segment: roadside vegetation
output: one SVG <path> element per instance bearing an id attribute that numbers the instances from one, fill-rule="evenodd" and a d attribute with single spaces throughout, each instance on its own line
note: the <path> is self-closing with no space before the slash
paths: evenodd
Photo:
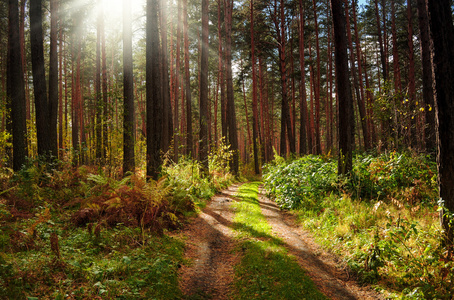
<path id="1" fill-rule="evenodd" d="M 178 299 L 182 296 L 178 286 L 177 270 L 183 262 L 184 242 L 175 238 L 169 237 L 166 233 L 183 225 L 187 216 L 193 214 L 215 193 L 231 184 L 234 179 L 224 161 L 229 152 L 221 152 L 210 155 L 210 175 L 201 177 L 199 164 L 195 161 L 182 159 L 178 164 L 166 163 L 162 170 L 162 178 L 158 181 L 147 181 L 139 172 L 119 179 L 113 174 L 107 175 L 105 170 L 85 166 L 74 168 L 68 163 L 58 162 L 52 166 L 36 161 L 29 161 L 28 165 L 15 174 L 3 168 L 0 173 L 0 299 Z"/>
<path id="2" fill-rule="evenodd" d="M 287 161 L 279 157 L 271 164 L 267 165 L 264 180 L 265 186 L 269 194 L 282 208 L 293 210 L 299 217 L 300 222 L 313 233 L 318 242 L 340 257 L 352 276 L 364 283 L 371 283 L 387 297 L 399 299 L 451 299 L 453 293 L 454 269 L 452 254 L 442 243 L 442 234 L 439 222 L 439 209 L 443 204 L 437 200 L 436 165 L 432 158 L 412 153 L 391 152 L 379 155 L 357 155 L 354 160 L 353 172 L 347 177 L 337 177 L 337 161 L 330 156 L 307 156 L 291 161 Z"/>

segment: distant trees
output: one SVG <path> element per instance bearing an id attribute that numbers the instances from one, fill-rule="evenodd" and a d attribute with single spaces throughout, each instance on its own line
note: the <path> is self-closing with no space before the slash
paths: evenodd
<path id="1" fill-rule="evenodd" d="M 342 67 L 334 66 L 333 54 L 341 49 L 335 43 L 335 23 L 330 1 L 267 1 L 259 0 L 239 2 L 219 0 L 213 6 L 204 1 L 187 1 L 147 0 L 147 14 L 145 18 L 137 15 L 131 32 L 125 22 L 123 30 L 124 47 L 121 47 L 121 24 L 109 24 L 101 9 L 109 9 L 102 0 L 87 1 L 85 5 L 76 5 L 75 0 L 29 1 L 30 9 L 26 10 L 26 0 L 18 3 L 18 28 L 3 26 L 0 31 L 2 41 L 6 41 L 7 31 L 18 35 L 24 82 L 25 107 L 28 130 L 26 155 L 58 155 L 63 159 L 72 159 L 74 164 L 96 164 L 104 168 L 123 165 L 124 171 L 132 170 L 147 160 L 147 174 L 155 180 L 159 177 L 164 156 L 176 164 L 182 156 L 198 158 L 207 165 L 209 152 L 218 148 L 222 137 L 234 154 L 230 167 L 236 174 L 241 166 L 260 172 L 260 164 L 272 159 L 275 152 L 285 156 L 323 153 L 348 154 L 347 144 L 362 150 L 375 149 L 379 151 L 408 148 L 433 154 L 435 149 L 435 106 L 430 81 L 432 68 L 429 47 L 428 15 L 424 1 L 395 0 L 391 1 L 369 0 L 360 6 L 356 0 L 336 1 L 344 11 L 348 69 L 334 76 Z M 5 119 L 10 115 L 6 107 L 7 85 L 16 78 L 6 66 L 7 51 L 7 47 L 0 45 L 0 106 L 1 130 L 12 131 Z M 2 2 L 0 6 L 0 23 L 16 22 Z M 352 79 L 350 89 L 339 83 L 346 91 L 334 90 L 334 82 Z M 9 100 L 21 94 L 9 91 Z M 26 103 L 28 98 L 36 100 L 32 106 Z M 350 97 L 340 96 L 349 89 Z M 29 17 L 32 26 L 26 26 Z M 57 152 L 58 147 L 66 150 Z M 131 63 L 133 50 L 135 58 Z"/>

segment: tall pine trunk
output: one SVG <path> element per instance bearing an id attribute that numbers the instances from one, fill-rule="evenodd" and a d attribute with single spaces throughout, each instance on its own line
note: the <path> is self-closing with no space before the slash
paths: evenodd
<path id="1" fill-rule="evenodd" d="M 124 108 L 123 117 L 123 173 L 133 172 L 135 167 L 135 158 L 134 151 L 135 147 L 134 112 L 134 92 L 133 69 L 132 40 L 131 4 L 129 0 L 123 0 L 123 77 L 124 95 L 123 104 Z"/>
<path id="2" fill-rule="evenodd" d="M 425 111 L 425 148 L 426 152 L 434 154 L 436 151 L 436 138 L 435 125 L 434 92 L 432 82 L 433 74 L 430 53 L 430 45 L 429 22 L 427 9 L 425 0 L 417 0 L 418 16 L 418 21 L 420 37 L 420 46 L 422 65 L 422 85 L 423 99 Z"/>
<path id="3" fill-rule="evenodd" d="M 7 78 L 7 94 L 8 102 L 11 103 L 11 114 L 13 141 L 13 171 L 19 171 L 26 162 L 26 158 L 28 154 L 27 140 L 26 137 L 27 133 L 26 122 L 26 102 L 25 95 L 24 78 L 20 48 L 19 21 L 18 0 L 8 0 L 8 47 Z"/>
<path id="4" fill-rule="evenodd" d="M 209 48 L 208 41 L 209 29 L 208 24 L 209 20 L 208 11 L 209 0 L 202 0 L 202 33 L 201 40 L 202 44 L 201 48 L 200 83 L 200 98 L 199 102 L 200 106 L 200 131 L 199 142 L 200 140 L 199 149 L 199 159 L 201 162 L 205 173 L 207 174 L 209 170 L 208 167 L 208 118 L 209 120 L 208 111 L 208 54 Z"/>
<path id="5" fill-rule="evenodd" d="M 183 0 L 183 8 L 184 18 L 183 22 L 184 40 L 184 50 L 185 72 L 185 85 L 186 107 L 186 153 L 190 157 L 194 157 L 195 152 L 193 148 L 192 118 L 192 99 L 190 83 L 189 60 L 189 38 L 188 11 L 188 0 Z"/>
<path id="6" fill-rule="evenodd" d="M 49 123 L 50 153 L 53 155 L 58 157 L 58 146 L 57 123 L 59 95 L 58 88 L 59 88 L 58 79 L 58 42 L 58 11 L 57 0 L 50 0 L 51 25 L 50 30 L 50 42 L 49 65 L 49 86 L 48 105 Z"/>
<path id="7" fill-rule="evenodd" d="M 30 35 L 31 55 L 32 65 L 33 81 L 35 101 L 36 117 L 36 125 L 38 145 L 38 155 L 49 158 L 51 150 L 51 138 L 49 122 L 49 110 L 45 71 L 43 37 L 42 14 L 42 0 L 30 0 Z"/>
<path id="8" fill-rule="evenodd" d="M 257 88 L 256 65 L 255 53 L 254 24 L 254 2 L 255 1 L 251 0 L 250 7 L 250 16 L 251 26 L 250 30 L 251 36 L 251 48 L 252 70 L 252 103 L 253 117 L 252 121 L 253 131 L 253 148 L 254 166 L 255 174 L 259 174 L 260 172 L 258 150 L 258 121 L 257 98 Z"/>
<path id="9" fill-rule="evenodd" d="M 300 90 L 300 144 L 299 153 L 302 155 L 307 153 L 307 138 L 310 134 L 310 129 L 309 124 L 307 120 L 307 110 L 306 87 L 306 81 L 305 62 L 305 58 L 304 51 L 305 53 L 304 38 L 304 25 L 305 21 L 304 19 L 303 0 L 299 0 L 299 48 L 300 70 L 301 75 Z"/>
<path id="10" fill-rule="evenodd" d="M 339 146 L 338 167 L 338 174 L 343 175 L 348 174 L 352 168 L 352 155 L 354 144 L 354 127 L 353 104 L 349 77 L 346 29 L 346 21 L 343 6 L 343 0 L 331 0 L 331 5 L 333 22 L 335 53 L 336 77 L 336 86 L 338 98 L 338 118 L 339 122 L 338 131 Z"/>
<path id="11" fill-rule="evenodd" d="M 226 83 L 227 81 L 226 97 L 227 113 L 226 115 L 228 126 L 229 143 L 233 152 L 233 156 L 231 164 L 231 170 L 234 175 L 237 175 L 239 171 L 239 159 L 237 129 L 236 115 L 234 97 L 232 66 L 232 24 L 233 4 L 233 0 L 225 0 L 225 26 L 226 32 L 225 53 Z"/>
<path id="12" fill-rule="evenodd" d="M 443 208 L 440 212 L 440 218 L 442 227 L 444 231 L 444 240 L 451 254 L 454 242 L 454 234 L 452 222 L 452 212 L 454 212 L 454 150 L 454 117 L 454 77 L 454 30 L 451 4 L 451 0 L 427 0 L 430 25 L 434 77 L 433 78 L 435 93 L 436 123 L 438 153 L 437 160 L 439 192 L 439 197 L 443 202 Z"/>
<path id="13" fill-rule="evenodd" d="M 161 152 L 162 146 L 162 114 L 163 112 L 161 94 L 160 50 L 159 32 L 157 10 L 158 12 L 158 0 L 147 0 L 146 15 L 146 92 L 146 105 L 147 123 L 146 127 L 147 135 L 147 175 L 154 180 L 158 179 L 162 162 Z"/>

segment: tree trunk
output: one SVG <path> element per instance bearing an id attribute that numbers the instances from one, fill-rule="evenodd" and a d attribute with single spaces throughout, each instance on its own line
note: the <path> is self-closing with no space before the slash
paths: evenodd
<path id="1" fill-rule="evenodd" d="M 354 138 L 353 134 L 354 130 L 353 102 L 352 98 L 349 78 L 346 30 L 346 21 L 343 6 L 343 0 L 331 0 L 331 5 L 333 22 L 335 53 L 336 77 L 336 83 L 338 99 L 338 118 L 339 122 L 338 131 L 339 147 L 338 170 L 338 175 L 346 175 L 352 170 L 352 154 L 354 143 Z"/>
<path id="2" fill-rule="evenodd" d="M 420 36 L 420 46 L 422 65 L 422 84 L 423 100 L 425 107 L 425 148 L 427 153 L 435 154 L 436 150 L 435 114 L 434 103 L 434 92 L 432 84 L 432 79 L 433 77 L 430 53 L 430 46 L 429 23 L 428 14 L 425 0 L 417 0 L 419 30 Z"/>
<path id="3" fill-rule="evenodd" d="M 30 34 L 31 56 L 32 64 L 33 82 L 35 99 L 36 117 L 36 125 L 38 145 L 38 155 L 48 158 L 51 153 L 51 139 L 49 121 L 49 110 L 45 71 L 43 38 L 42 15 L 42 0 L 30 0 Z"/>
<path id="4" fill-rule="evenodd" d="M 380 56 L 381 60 L 383 77 L 384 81 L 386 81 L 388 72 L 387 69 L 387 65 L 386 58 L 384 50 L 384 45 L 382 35 L 381 25 L 379 14 L 378 0 L 374 0 L 375 5 L 375 9 L 376 19 L 377 30 L 378 40 L 380 52 Z"/>
<path id="5" fill-rule="evenodd" d="M 49 66 L 49 88 L 48 103 L 49 117 L 48 121 L 49 123 L 50 153 L 54 156 L 58 157 L 58 143 L 57 126 L 58 106 L 59 94 L 58 90 L 59 86 L 58 81 L 58 44 L 58 17 L 59 13 L 57 4 L 57 0 L 50 0 L 51 25 L 50 30 L 50 43 Z"/>
<path id="6" fill-rule="evenodd" d="M 178 100 L 180 84 L 180 63 L 181 41 L 181 29 L 182 1 L 178 1 L 177 24 L 176 50 L 175 67 L 175 80 L 174 93 L 175 97 L 174 106 L 174 118 L 175 122 L 174 135 L 174 150 L 175 154 L 174 158 L 177 162 L 178 155 L 179 139 L 179 135 L 180 131 L 179 124 L 177 120 L 179 120 L 179 111 Z"/>
<path id="7" fill-rule="evenodd" d="M 101 13 L 101 27 L 100 31 L 101 37 L 101 57 L 102 79 L 101 83 L 102 87 L 102 108 L 103 112 L 102 117 L 102 158 L 105 164 L 107 161 L 107 152 L 109 148 L 108 130 L 109 114 L 108 91 L 107 75 L 106 54 L 106 46 L 104 25 L 104 13 L 101 9 L 100 15 Z"/>
<path id="8" fill-rule="evenodd" d="M 162 84 L 163 118 L 163 140 L 162 149 L 165 154 L 170 150 L 170 146 L 173 138 L 175 142 L 173 152 L 174 150 L 174 161 L 178 162 L 179 137 L 174 130 L 171 101 L 170 96 L 169 67 L 169 63 L 167 43 L 167 0 L 161 0 L 160 18 L 161 20 L 161 37 L 162 49 L 161 53 L 162 61 L 161 66 Z M 175 111 L 179 110 L 178 109 L 177 101 L 175 101 Z M 178 118 L 175 118 L 176 127 L 178 130 Z M 180 56 L 178 52 L 177 57 L 178 61 L 180 60 Z M 178 67 L 178 76 L 180 73 Z"/>
<path id="9" fill-rule="evenodd" d="M 186 109 L 186 152 L 190 157 L 194 157 L 193 141 L 192 126 L 192 99 L 190 83 L 189 60 L 189 37 L 188 30 L 189 32 L 188 19 L 188 13 L 187 8 L 188 4 L 188 0 L 183 0 L 183 4 L 184 18 L 183 22 L 184 38 L 184 49 L 185 71 L 185 81 Z"/>
<path id="10" fill-rule="evenodd" d="M 59 159 L 63 159 L 64 155 L 64 147 L 65 149 L 64 140 L 64 136 L 63 132 L 64 128 L 63 124 L 63 110 L 64 106 L 63 99 L 63 74 L 64 70 L 63 66 L 63 60 L 65 49 L 65 38 L 63 34 L 63 28 L 64 27 L 60 26 L 59 31 L 60 38 L 59 53 L 59 101 L 58 122 L 59 126 L 58 135 Z M 59 21 L 62 23 L 62 19 L 60 17 Z"/>
<path id="11" fill-rule="evenodd" d="M 96 53 L 96 69 L 95 84 L 96 104 L 95 128 L 96 152 L 96 163 L 100 165 L 102 163 L 103 155 L 102 146 L 103 148 L 102 127 L 102 101 L 101 78 L 101 41 L 102 19 L 103 17 L 100 11 L 97 17 L 97 30 Z M 98 1 L 98 5 L 102 5 L 102 1 Z"/>
<path id="12" fill-rule="evenodd" d="M 147 176 L 151 177 L 153 180 L 157 180 L 159 175 L 162 162 L 161 151 L 162 147 L 162 111 L 163 113 L 161 94 L 160 53 L 159 33 L 157 12 L 159 7 L 158 0 L 147 0 L 146 15 L 147 22 L 146 27 L 146 96 L 147 128 Z"/>
<path id="13" fill-rule="evenodd" d="M 395 6 L 395 0 L 391 0 L 391 8 L 392 32 L 393 54 L 393 60 L 394 82 L 394 86 L 396 94 L 400 94 L 401 90 L 402 90 L 401 83 L 401 78 L 399 62 L 399 55 L 397 41 L 397 33 L 395 15 L 396 15 Z"/>
<path id="14" fill-rule="evenodd" d="M 20 38 L 21 48 L 21 56 L 24 78 L 25 89 L 26 107 L 26 116 L 27 120 L 30 120 L 30 99 L 29 86 L 27 83 L 28 74 L 27 67 L 26 59 L 25 38 L 25 20 L 26 16 L 25 12 L 26 0 L 20 0 L 19 25 Z M 30 142 L 30 138 L 29 141 L 27 142 Z"/>
<path id="15" fill-rule="evenodd" d="M 299 48 L 300 70 L 301 75 L 300 90 L 300 146 L 299 153 L 302 155 L 307 154 L 307 138 L 310 134 L 309 124 L 307 121 L 307 109 L 306 86 L 306 81 L 305 62 L 305 58 L 304 51 L 305 53 L 304 38 L 304 19 L 303 0 L 299 0 Z"/>
<path id="16" fill-rule="evenodd" d="M 200 82 L 200 134 L 199 139 L 200 143 L 199 148 L 199 160 L 201 161 L 204 171 L 204 173 L 208 174 L 208 118 L 208 63 L 209 47 L 208 42 L 209 28 L 208 26 L 209 18 L 208 14 L 209 4 L 208 0 L 202 0 L 202 34 L 201 39 L 202 45 L 201 49 Z"/>
<path id="17" fill-rule="evenodd" d="M 8 0 L 8 51 L 7 76 L 7 94 L 8 102 L 11 103 L 11 112 L 13 143 L 13 171 L 19 171 L 25 165 L 28 152 L 27 142 L 26 111 L 26 102 L 25 95 L 24 78 L 21 55 L 21 50 L 19 30 L 19 12 L 17 0 Z"/>
<path id="18" fill-rule="evenodd" d="M 416 98 L 415 75 L 414 47 L 413 40 L 413 30 L 412 11 L 411 0 L 407 0 L 407 8 L 408 30 L 408 45 L 409 49 L 408 64 L 409 64 L 408 85 L 409 104 L 411 117 L 410 122 L 410 144 L 413 149 L 417 149 L 417 139 L 416 109 Z"/>
<path id="19" fill-rule="evenodd" d="M 134 91 L 133 68 L 132 41 L 131 4 L 129 0 L 123 0 L 123 77 L 124 93 L 123 132 L 123 174 L 134 171 L 135 165 L 135 159 L 134 150 L 135 146 L 134 117 Z"/>
<path id="20" fill-rule="evenodd" d="M 250 16 L 251 26 L 250 30 L 251 36 L 251 48 L 252 70 L 252 103 L 253 117 L 252 121 L 253 131 L 253 148 L 254 166 L 255 174 L 260 174 L 260 170 L 258 152 L 258 144 L 257 146 L 258 138 L 258 121 L 257 98 L 257 88 L 256 65 L 255 53 L 254 26 L 254 2 L 255 1 L 251 0 L 250 7 Z"/>
<path id="21" fill-rule="evenodd" d="M 225 0 L 225 20 L 226 36 L 225 51 L 226 73 L 227 91 L 226 95 L 227 97 L 226 101 L 227 107 L 227 116 L 229 139 L 230 148 L 233 152 L 233 158 L 231 164 L 231 170 L 234 175 L 238 175 L 239 169 L 239 161 L 237 127 L 234 97 L 233 81 L 232 70 L 232 56 L 231 52 L 232 44 L 232 22 L 233 4 L 233 0 Z"/>
<path id="22" fill-rule="evenodd" d="M 440 211 L 441 224 L 444 231 L 444 240 L 448 247 L 451 253 L 453 245 L 452 211 L 454 213 L 454 150 L 454 117 L 454 77 L 454 30 L 452 13 L 450 0 L 427 0 L 430 24 L 434 78 L 436 121 L 438 152 L 437 160 L 439 192 L 439 199 L 442 199 L 444 208 Z"/>
<path id="23" fill-rule="evenodd" d="M 315 32 L 316 42 L 316 52 L 317 58 L 316 62 L 317 66 L 317 71 L 316 76 L 314 79 L 314 89 L 315 111 L 315 146 L 316 154 L 321 154 L 321 148 L 320 125 L 320 96 L 321 74 L 321 70 L 320 61 L 321 59 L 320 54 L 319 37 L 317 15 L 317 10 L 316 1 L 312 0 L 313 5 L 314 21 Z"/>

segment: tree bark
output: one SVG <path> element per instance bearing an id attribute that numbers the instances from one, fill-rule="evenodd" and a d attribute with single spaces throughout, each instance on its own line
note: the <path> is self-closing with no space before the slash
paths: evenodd
<path id="1" fill-rule="evenodd" d="M 173 138 L 175 143 L 174 146 L 174 161 L 178 163 L 179 136 L 175 133 L 179 133 L 178 126 L 178 118 L 175 118 L 176 127 L 177 131 L 175 132 L 173 121 L 171 100 L 170 97 L 169 65 L 167 42 L 167 4 L 166 0 L 160 0 L 161 37 L 162 49 L 161 53 L 162 61 L 161 66 L 162 84 L 163 118 L 163 141 L 162 148 L 164 153 L 166 153 L 170 150 L 170 146 Z M 175 111 L 178 111 L 177 96 L 175 99 Z M 180 57 L 178 52 L 177 57 L 179 63 Z M 178 76 L 180 73 L 178 67 Z"/>
<path id="2" fill-rule="evenodd" d="M 317 10 L 316 1 L 312 0 L 313 5 L 314 21 L 315 32 L 316 44 L 316 52 L 317 58 L 316 62 L 317 66 L 317 71 L 316 76 L 314 79 L 314 90 L 315 112 L 315 146 L 316 154 L 321 154 L 321 147 L 320 124 L 320 96 L 321 74 L 321 70 L 320 62 L 321 58 L 320 55 L 319 36 L 317 14 Z"/>
<path id="3" fill-rule="evenodd" d="M 352 98 L 349 78 L 346 30 L 346 21 L 343 6 L 343 0 L 331 0 L 331 4 L 333 23 L 335 51 L 336 79 L 337 94 L 338 96 L 338 118 L 339 122 L 338 131 L 339 146 L 338 167 L 338 175 L 346 175 L 352 170 L 352 155 L 354 143 L 354 138 L 353 134 L 354 130 L 353 102 Z"/>
<path id="4" fill-rule="evenodd" d="M 95 125 L 94 123 L 95 129 L 96 151 L 96 164 L 102 164 L 103 155 L 102 146 L 103 148 L 102 125 L 102 101 L 101 78 L 101 43 L 102 19 L 103 17 L 101 11 L 100 11 L 97 17 L 97 30 L 96 53 L 96 69 L 95 84 L 96 104 Z M 102 1 L 98 1 L 98 5 L 102 5 Z"/>
<path id="5" fill-rule="evenodd" d="M 422 84 L 423 100 L 425 107 L 425 148 L 427 153 L 435 154 L 436 150 L 435 114 L 434 97 L 434 92 L 432 83 L 433 74 L 430 53 L 430 45 L 429 22 L 426 4 L 426 0 L 417 0 L 418 16 L 418 21 L 420 37 L 420 46 L 422 65 Z"/>
<path id="6" fill-rule="evenodd" d="M 38 155 L 49 158 L 51 153 L 51 139 L 49 121 L 49 110 L 45 71 L 43 39 L 42 14 L 42 0 L 30 0 L 30 36 L 31 54 L 32 66 L 33 80 L 36 114 L 36 125 L 38 145 Z"/>
<path id="7" fill-rule="evenodd" d="M 416 149 L 418 145 L 417 146 L 416 109 L 416 97 L 415 74 L 414 46 L 413 41 L 413 30 L 412 11 L 411 0 L 407 0 L 407 8 L 408 30 L 408 45 L 409 49 L 408 56 L 409 71 L 408 76 L 408 91 L 410 112 L 411 116 L 410 123 L 410 144 L 413 149 Z"/>
<path id="8" fill-rule="evenodd" d="M 252 121 L 253 131 L 253 148 L 254 166 L 255 174 L 260 174 L 259 158 L 258 153 L 258 120 L 257 97 L 257 84 L 256 69 L 255 48 L 255 44 L 254 33 L 255 35 L 254 26 L 254 2 L 255 1 L 251 0 L 250 7 L 250 18 L 251 26 L 250 30 L 251 38 L 251 48 L 252 70 L 252 103 L 253 117 Z"/>
<path id="9" fill-rule="evenodd" d="M 227 117 L 229 140 L 230 148 L 233 152 L 233 156 L 231 164 L 231 170 L 234 175 L 238 175 L 239 169 L 239 161 L 237 127 L 234 97 L 233 81 L 232 68 L 232 56 L 231 52 L 232 44 L 232 24 L 233 4 L 233 0 L 225 0 L 225 20 L 226 38 L 225 47 L 226 77 L 227 87 L 226 91 Z"/>
<path id="10" fill-rule="evenodd" d="M 135 158 L 134 151 L 135 147 L 134 116 L 134 91 L 133 68 L 132 41 L 131 5 L 130 0 L 123 0 L 123 76 L 124 96 L 123 129 L 123 174 L 134 171 L 135 165 Z"/>
<path id="11" fill-rule="evenodd" d="M 49 117 L 48 121 L 49 123 L 50 153 L 58 158 L 58 145 L 57 124 L 59 92 L 58 90 L 59 86 L 58 81 L 58 50 L 58 13 L 59 15 L 57 0 L 50 0 L 51 25 L 50 30 L 50 42 L 49 65 L 49 88 L 48 103 Z"/>
<path id="12" fill-rule="evenodd" d="M 157 180 L 159 176 L 162 163 L 161 151 L 162 141 L 162 103 L 161 94 L 160 53 L 160 47 L 158 21 L 157 10 L 158 12 L 158 0 L 147 0 L 146 15 L 147 22 L 146 27 L 146 97 L 147 129 L 147 176 L 151 177 L 153 180 Z"/>
<path id="13" fill-rule="evenodd" d="M 201 49 L 200 82 L 200 132 L 199 139 L 200 143 L 199 148 L 199 160 L 201 161 L 205 174 L 209 173 L 208 164 L 208 118 L 209 120 L 208 111 L 208 54 L 209 48 L 208 41 L 209 29 L 208 25 L 209 19 L 208 12 L 209 4 L 208 0 L 202 0 L 202 34 L 201 39 L 202 45 Z"/>
<path id="14" fill-rule="evenodd" d="M 195 152 L 193 148 L 192 118 L 192 99 L 190 83 L 189 60 L 189 38 L 188 13 L 187 9 L 188 4 L 188 0 L 183 0 L 183 8 L 184 18 L 183 22 L 184 40 L 184 49 L 185 71 L 185 85 L 186 107 L 186 152 L 190 157 L 194 157 Z"/>
<path id="15" fill-rule="evenodd" d="M 305 53 L 304 38 L 304 19 L 303 0 L 299 0 L 299 52 L 301 80 L 300 85 L 300 144 L 299 153 L 302 155 L 307 154 L 307 138 L 310 133 L 310 129 L 308 125 L 307 118 L 307 108 L 306 85 L 306 81 L 305 62 L 305 58 L 304 51 Z"/>
<path id="16" fill-rule="evenodd" d="M 17 0 L 8 0 L 8 51 L 7 74 L 7 97 L 11 107 L 12 132 L 13 136 L 13 171 L 19 171 L 25 165 L 28 152 L 27 142 L 26 113 L 26 102 L 25 95 L 24 78 L 21 55 L 21 50 L 19 30 L 19 12 Z"/>
<path id="17" fill-rule="evenodd" d="M 429 16 L 432 48 L 433 68 L 434 73 L 433 82 L 435 93 L 436 123 L 438 153 L 437 160 L 439 192 L 439 197 L 444 203 L 443 208 L 440 212 L 440 218 L 442 227 L 444 231 L 444 240 L 451 252 L 453 245 L 453 229 L 451 224 L 454 210 L 454 120 L 453 116 L 454 114 L 454 30 L 452 13 L 450 0 L 427 0 Z"/>
<path id="18" fill-rule="evenodd" d="M 100 30 L 101 38 L 101 57 L 102 79 L 101 83 L 102 87 L 102 111 L 103 109 L 102 118 L 102 160 L 107 164 L 107 154 L 109 142 L 108 133 L 108 123 L 110 118 L 109 115 L 109 104 L 107 75 L 106 52 L 105 30 L 104 13 L 102 9 L 100 13 L 101 15 L 101 26 Z"/>

